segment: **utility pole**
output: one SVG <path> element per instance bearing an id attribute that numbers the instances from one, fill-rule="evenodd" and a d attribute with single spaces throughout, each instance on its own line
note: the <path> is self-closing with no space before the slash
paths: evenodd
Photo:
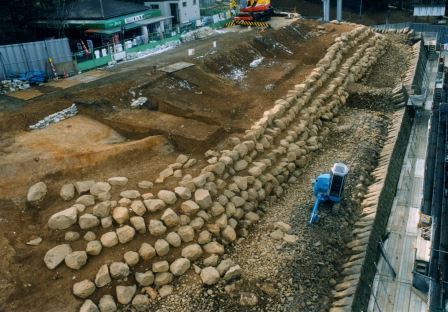
<path id="1" fill-rule="evenodd" d="M 337 9 L 336 14 L 337 12 L 336 17 L 337 21 L 342 21 L 342 0 L 337 0 Z"/>
<path id="2" fill-rule="evenodd" d="M 359 11 L 359 15 L 362 16 L 362 3 L 363 5 L 362 0 L 360 0 L 360 6 Z"/>
<path id="3" fill-rule="evenodd" d="M 101 13 L 102 17 L 105 18 L 104 13 L 103 4 L 102 0 L 99 0 Z"/>
<path id="4" fill-rule="evenodd" d="M 330 0 L 322 0 L 323 6 L 323 22 L 329 22 L 330 18 Z"/>

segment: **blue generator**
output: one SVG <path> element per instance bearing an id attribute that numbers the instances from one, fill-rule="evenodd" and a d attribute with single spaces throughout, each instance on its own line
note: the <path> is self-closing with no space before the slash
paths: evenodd
<path id="1" fill-rule="evenodd" d="M 309 224 L 315 224 L 319 220 L 318 211 L 320 203 L 324 202 L 339 203 L 342 201 L 344 187 L 349 170 L 349 169 L 345 164 L 341 163 L 337 163 L 333 165 L 330 173 L 326 173 L 319 175 L 317 179 L 312 183 L 313 189 L 313 193 L 315 200 L 310 219 Z"/>

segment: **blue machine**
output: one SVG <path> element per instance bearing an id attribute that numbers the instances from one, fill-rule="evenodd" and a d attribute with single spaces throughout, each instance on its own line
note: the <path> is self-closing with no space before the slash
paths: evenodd
<path id="1" fill-rule="evenodd" d="M 312 210 L 311 217 L 309 223 L 314 225 L 319 219 L 318 212 L 319 206 L 321 202 L 325 202 L 340 203 L 342 199 L 344 187 L 347 175 L 349 171 L 348 167 L 342 163 L 337 163 L 333 165 L 330 173 L 326 173 L 319 175 L 317 179 L 313 183 L 313 194 L 315 197 L 315 202 Z"/>

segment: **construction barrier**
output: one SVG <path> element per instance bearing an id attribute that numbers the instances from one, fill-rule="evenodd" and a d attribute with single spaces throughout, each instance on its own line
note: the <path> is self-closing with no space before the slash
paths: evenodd
<path id="1" fill-rule="evenodd" d="M 233 21 L 228 22 L 225 27 L 229 27 L 237 25 L 243 26 L 247 26 L 265 28 L 270 28 L 270 25 L 266 22 L 248 21 L 233 20 Z"/>

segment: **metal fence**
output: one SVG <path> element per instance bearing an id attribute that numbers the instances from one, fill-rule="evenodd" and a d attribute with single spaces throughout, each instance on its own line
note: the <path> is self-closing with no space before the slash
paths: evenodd
<path id="1" fill-rule="evenodd" d="M 16 44 L 0 46 L 0 80 L 17 78 L 23 80 L 29 80 L 36 75 L 41 75 L 47 78 L 53 77 L 55 71 L 60 75 L 65 73 L 70 73 L 74 71 L 72 59 L 72 54 L 69 45 L 68 38 L 58 39 Z M 54 71 L 53 70 L 50 63 L 50 58 L 54 66 Z"/>

